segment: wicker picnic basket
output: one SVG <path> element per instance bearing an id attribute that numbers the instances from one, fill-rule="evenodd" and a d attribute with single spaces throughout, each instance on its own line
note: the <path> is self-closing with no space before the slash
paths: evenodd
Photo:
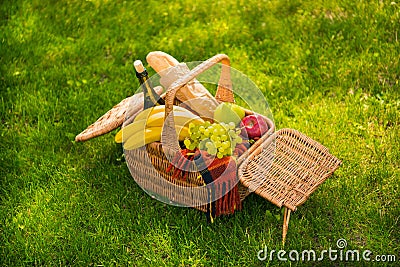
<path id="1" fill-rule="evenodd" d="M 237 163 L 238 168 L 237 173 L 240 181 L 238 185 L 241 202 L 251 193 L 254 192 L 279 207 L 284 207 L 282 241 L 285 242 L 291 211 L 295 211 L 297 207 L 305 202 L 309 197 L 340 165 L 341 161 L 329 153 L 327 148 L 305 135 L 293 129 L 282 129 L 276 132 L 274 124 L 270 119 L 265 118 L 270 130 L 253 144 L 247 152 L 238 158 Z M 150 194 L 162 195 L 172 202 L 185 203 L 202 211 L 206 211 L 207 191 L 198 178 L 199 174 L 195 168 L 190 173 L 186 181 L 173 179 L 166 171 L 174 154 L 180 149 L 173 122 L 173 108 L 173 104 L 180 104 L 175 97 L 177 91 L 200 74 L 219 62 L 222 63 L 221 74 L 215 98 L 220 102 L 235 102 L 230 78 L 229 59 L 226 55 L 217 55 L 203 62 L 173 84 L 167 91 L 165 97 L 166 106 L 165 113 L 165 129 L 162 134 L 164 143 L 156 142 L 146 145 L 146 147 L 126 152 L 126 160 L 132 175 L 142 188 Z M 148 156 L 151 165 L 143 161 Z M 247 110 L 246 115 L 251 114 L 253 111 Z"/>
<path id="2" fill-rule="evenodd" d="M 176 153 L 181 149 L 178 140 L 175 130 L 173 119 L 173 105 L 179 105 L 180 101 L 175 96 L 177 91 L 188 83 L 192 81 L 200 74 L 209 69 L 216 64 L 221 63 L 221 73 L 215 98 L 219 102 L 234 102 L 234 97 L 230 75 L 230 62 L 228 56 L 223 54 L 219 54 L 202 63 L 193 69 L 185 76 L 173 83 L 166 93 L 164 99 L 166 101 L 164 130 L 162 136 L 162 140 L 167 140 L 164 142 L 154 142 L 137 149 L 125 151 L 125 156 L 127 163 L 132 175 L 138 184 L 147 192 L 151 195 L 158 197 L 162 197 L 175 204 L 185 206 L 190 206 L 198 209 L 202 211 L 206 211 L 206 204 L 208 201 L 208 192 L 201 179 L 199 179 L 199 172 L 194 165 L 190 170 L 186 180 L 176 179 L 172 179 L 172 173 L 166 171 Z M 271 119 L 264 117 L 270 130 L 260 139 L 252 145 L 248 151 L 240 156 L 237 160 L 237 166 L 246 159 L 247 155 L 268 137 L 274 133 L 275 127 Z M 243 184 L 239 183 L 238 188 L 241 201 L 251 193 Z M 246 115 L 252 114 L 252 111 L 246 109 Z"/>
<path id="3" fill-rule="evenodd" d="M 281 129 L 275 132 L 275 125 L 268 117 L 264 118 L 269 127 L 268 131 L 237 159 L 238 191 L 242 202 L 250 193 L 254 192 L 279 207 L 284 207 L 282 241 L 285 242 L 291 211 L 295 211 L 299 205 L 303 204 L 310 196 L 325 180 L 331 176 L 340 165 L 341 161 L 330 153 L 326 147 L 302 133 L 293 129 Z M 234 97 L 230 72 L 230 60 L 225 54 L 218 54 L 200 64 L 174 82 L 162 96 L 166 102 L 164 123 L 161 142 L 154 142 L 133 150 L 124 150 L 126 161 L 132 176 L 139 185 L 151 196 L 170 203 L 182 206 L 193 207 L 205 212 L 209 201 L 209 190 L 200 178 L 200 173 L 194 164 L 189 167 L 187 180 L 174 179 L 171 173 L 167 171 L 172 159 L 180 149 L 173 118 L 173 105 L 182 104 L 176 97 L 176 92 L 189 83 L 197 82 L 196 77 L 216 64 L 221 63 L 221 72 L 215 98 L 219 102 L 234 102 Z M 137 101 L 141 98 L 135 95 L 136 105 L 132 111 L 126 98 L 76 137 L 76 141 L 84 141 L 115 129 L 116 125 L 124 127 L 138 112 L 142 108 Z M 246 116 L 254 113 L 250 110 L 246 110 Z M 126 123 L 122 124 L 121 118 L 124 114 Z"/>

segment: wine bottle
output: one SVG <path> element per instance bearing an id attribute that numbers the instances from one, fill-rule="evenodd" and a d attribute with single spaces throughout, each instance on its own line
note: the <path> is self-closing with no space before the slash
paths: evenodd
<path id="1" fill-rule="evenodd" d="M 147 109 L 157 105 L 165 105 L 165 101 L 156 93 L 149 79 L 148 73 L 146 69 L 140 60 L 136 60 L 134 63 L 135 70 L 136 74 L 137 79 L 138 78 L 142 88 L 143 92 L 144 101 L 144 105 L 143 109 Z"/>

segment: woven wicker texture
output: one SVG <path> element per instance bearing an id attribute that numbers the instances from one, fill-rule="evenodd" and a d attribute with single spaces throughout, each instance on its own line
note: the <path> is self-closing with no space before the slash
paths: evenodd
<path id="1" fill-rule="evenodd" d="M 304 203 L 320 184 L 330 177 L 339 166 L 341 161 L 329 153 L 328 149 L 319 143 L 299 132 L 292 129 L 281 129 L 257 147 L 242 164 L 238 170 L 238 174 L 243 185 L 279 207 L 285 206 L 293 211 L 300 205 Z"/>
<path id="2" fill-rule="evenodd" d="M 166 170 L 170 163 L 165 154 L 171 154 L 173 152 L 164 150 L 165 155 L 162 151 L 161 143 L 155 142 L 146 146 L 146 148 L 141 148 L 125 152 L 128 166 L 136 182 L 140 185 L 142 189 L 146 191 L 151 195 L 164 199 L 168 202 L 184 206 L 191 206 L 204 212 L 208 209 L 205 204 L 208 200 L 208 195 L 207 190 L 203 184 L 202 179 L 199 179 L 199 173 L 195 168 L 189 174 L 186 181 L 178 179 L 172 179 L 172 173 L 167 173 Z M 250 193 L 246 187 L 239 183 L 238 188 L 241 200 L 244 200 Z M 146 164 L 148 157 L 152 164 Z M 194 190 L 195 186 L 198 190 Z"/>
<path id="3" fill-rule="evenodd" d="M 144 147 L 133 150 L 125 150 L 125 156 L 128 167 L 135 181 L 146 191 L 151 194 L 162 196 L 168 200 L 183 206 L 190 206 L 205 211 L 206 207 L 204 205 L 208 200 L 207 190 L 203 185 L 203 180 L 198 178 L 200 174 L 194 165 L 189 169 L 189 173 L 186 181 L 172 178 L 173 172 L 166 172 L 171 162 L 171 158 L 175 157 L 175 151 L 163 146 L 160 142 L 153 142 Z M 238 188 L 241 200 L 243 200 L 251 193 L 246 187 L 239 183 Z M 248 153 L 245 153 L 236 160 L 238 165 L 248 157 Z M 274 130 L 274 126 L 271 120 L 266 120 L 270 128 L 268 135 L 272 134 Z M 257 146 L 258 142 L 262 142 L 260 138 L 252 147 Z M 198 187 L 198 190 L 193 190 L 193 187 Z"/>

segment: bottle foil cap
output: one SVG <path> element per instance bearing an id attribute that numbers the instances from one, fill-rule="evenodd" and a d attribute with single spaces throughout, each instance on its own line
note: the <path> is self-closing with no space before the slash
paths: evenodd
<path id="1" fill-rule="evenodd" d="M 145 71 L 145 69 L 141 60 L 136 60 L 135 62 L 134 60 L 134 64 L 135 70 L 139 73 L 141 73 Z"/>

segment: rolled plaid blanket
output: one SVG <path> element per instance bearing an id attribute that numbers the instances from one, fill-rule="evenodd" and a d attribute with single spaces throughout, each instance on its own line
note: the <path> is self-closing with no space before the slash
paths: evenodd
<path id="1" fill-rule="evenodd" d="M 213 222 L 213 219 L 221 215 L 233 214 L 236 210 L 240 210 L 242 207 L 237 185 L 239 181 L 237 175 L 237 169 L 236 160 L 232 157 L 227 156 L 220 159 L 211 156 L 205 151 L 200 151 L 200 153 L 196 154 L 195 161 L 201 175 L 206 185 L 208 186 L 210 203 L 208 204 L 207 213 L 207 220 Z"/>
<path id="2" fill-rule="evenodd" d="M 236 210 L 240 210 L 242 206 L 238 189 L 237 165 L 234 157 L 227 156 L 219 159 L 210 155 L 205 151 L 196 149 L 195 151 L 186 149 L 184 149 L 177 153 L 166 171 L 169 172 L 173 170 L 174 172 L 172 177 L 175 179 L 186 179 L 187 175 L 187 171 L 185 169 L 187 162 L 194 160 L 199 172 L 200 173 L 208 191 L 208 200 L 206 217 L 209 222 L 213 222 L 214 218 L 223 215 L 233 214 Z"/>

